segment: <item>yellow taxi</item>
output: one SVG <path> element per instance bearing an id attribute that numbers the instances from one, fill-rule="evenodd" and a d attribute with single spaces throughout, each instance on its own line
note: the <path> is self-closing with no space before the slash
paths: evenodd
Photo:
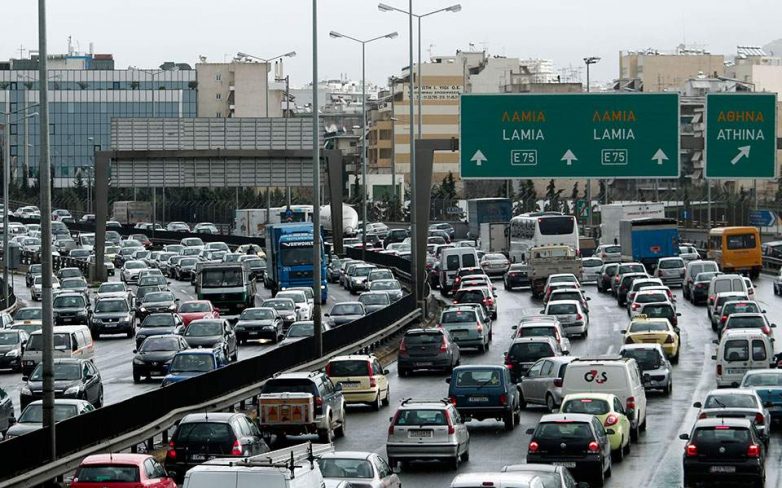
<path id="1" fill-rule="evenodd" d="M 346 404 L 370 404 L 374 410 L 379 410 L 381 405 L 388 406 L 390 397 L 390 389 L 387 377 L 388 371 L 383 368 L 377 358 L 372 355 L 348 355 L 333 357 L 326 365 L 326 373 L 335 385 L 339 383 L 342 387 L 343 393 Z"/>
<path id="2" fill-rule="evenodd" d="M 672 363 L 677 364 L 679 359 L 680 339 L 679 335 L 668 319 L 662 318 L 650 318 L 640 314 L 633 319 L 627 329 L 620 331 L 625 335 L 624 344 L 657 343 L 661 345 L 666 355 L 670 358 Z"/>
<path id="3" fill-rule="evenodd" d="M 630 452 L 631 434 L 631 423 L 627 416 L 622 402 L 616 395 L 608 393 L 580 393 L 567 395 L 563 398 L 560 408 L 560 413 L 580 413 L 593 415 L 597 417 L 605 428 L 609 438 L 613 461 L 621 461 Z"/>

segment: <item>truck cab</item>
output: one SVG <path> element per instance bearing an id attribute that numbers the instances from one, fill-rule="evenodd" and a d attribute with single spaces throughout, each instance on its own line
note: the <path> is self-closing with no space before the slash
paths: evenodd
<path id="1" fill-rule="evenodd" d="M 237 313 L 254 306 L 256 290 L 255 282 L 251 277 L 251 270 L 248 263 L 235 262 L 231 263 L 200 263 L 196 264 L 195 281 L 195 289 L 198 300 L 210 300 L 214 306 L 224 310 L 233 310 Z"/>
<path id="2" fill-rule="evenodd" d="M 289 223 L 287 224 L 276 224 L 267 226 L 266 244 L 267 266 L 267 271 L 264 278 L 264 285 L 271 290 L 273 295 L 284 289 L 295 287 L 311 287 L 314 273 L 313 264 L 313 223 Z M 325 303 L 328 297 L 327 272 L 327 261 L 321 242 L 321 303 Z"/>

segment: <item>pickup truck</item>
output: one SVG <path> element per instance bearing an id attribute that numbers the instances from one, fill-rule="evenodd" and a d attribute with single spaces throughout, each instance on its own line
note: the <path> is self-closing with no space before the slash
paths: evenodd
<path id="1" fill-rule="evenodd" d="M 276 375 L 265 383 L 259 396 L 259 425 L 262 435 L 268 440 L 273 434 L 279 437 L 290 435 L 317 434 L 322 442 L 329 443 L 336 437 L 343 437 L 345 433 L 345 402 L 341 385 L 334 385 L 325 373 L 321 372 L 303 373 L 285 373 Z"/>
<path id="2" fill-rule="evenodd" d="M 527 262 L 528 270 L 528 275 L 531 283 L 532 295 L 536 298 L 543 298 L 546 281 L 550 275 L 555 274 L 569 273 L 581 277 L 582 269 L 581 261 L 576 254 L 575 250 L 569 246 L 563 245 L 544 245 L 530 248 L 529 255 Z"/>

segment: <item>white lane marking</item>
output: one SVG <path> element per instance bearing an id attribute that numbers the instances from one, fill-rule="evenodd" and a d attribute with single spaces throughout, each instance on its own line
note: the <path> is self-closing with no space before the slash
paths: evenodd
<path id="1" fill-rule="evenodd" d="M 612 355 L 616 347 L 616 345 L 615 344 L 611 344 L 608 349 L 606 353 L 608 355 Z"/>

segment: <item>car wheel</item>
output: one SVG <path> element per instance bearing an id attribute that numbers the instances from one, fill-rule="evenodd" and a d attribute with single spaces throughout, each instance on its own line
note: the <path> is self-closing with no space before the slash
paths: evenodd
<path id="1" fill-rule="evenodd" d="M 632 443 L 628 440 L 627 445 L 622 447 L 623 453 L 625 456 L 631 453 L 631 447 Z"/>
<path id="2" fill-rule="evenodd" d="M 615 459 L 619 463 L 623 462 L 624 456 L 624 450 L 620 443 L 620 447 L 615 451 L 612 450 L 611 457 L 612 455 L 612 460 Z M 624 436 L 621 441 L 624 442 Z"/>
<path id="3" fill-rule="evenodd" d="M 100 408 L 103 406 L 104 402 L 104 393 L 102 388 L 101 388 L 99 396 L 97 402 L 96 408 Z"/>
<path id="4" fill-rule="evenodd" d="M 318 429 L 318 436 L 320 443 L 327 444 L 332 443 L 334 439 L 334 430 L 330 427 L 326 429 Z"/>
<path id="5" fill-rule="evenodd" d="M 641 432 L 645 432 L 647 429 L 647 419 L 645 415 L 643 421 L 640 425 L 639 428 Z"/>
<path id="6" fill-rule="evenodd" d="M 231 357 L 231 361 L 233 362 L 237 362 L 238 360 L 238 349 L 236 349 Z"/>
<path id="7" fill-rule="evenodd" d="M 510 431 L 514 430 L 515 426 L 515 416 L 513 411 L 506 413 L 503 419 L 504 427 L 505 431 Z"/>
<path id="8" fill-rule="evenodd" d="M 637 425 L 634 429 L 631 425 L 631 441 L 636 442 L 638 441 L 640 433 L 640 429 Z"/>
<path id="9" fill-rule="evenodd" d="M 140 374 L 135 371 L 133 373 L 133 382 L 137 384 L 138 383 L 140 383 L 141 379 L 141 378 Z"/>
<path id="10" fill-rule="evenodd" d="M 337 438 L 341 438 L 345 437 L 346 433 L 346 416 L 344 410 L 344 405 L 343 407 L 343 414 L 340 425 L 334 431 L 335 437 Z"/>
<path id="11" fill-rule="evenodd" d="M 460 462 L 460 455 L 457 454 L 455 457 L 449 459 L 448 462 L 448 467 L 452 470 L 458 470 L 458 469 Z"/>
<path id="12" fill-rule="evenodd" d="M 606 478 L 604 470 L 603 472 L 603 467 L 601 464 L 598 468 L 598 472 L 595 477 L 594 481 L 596 487 L 603 487 L 605 483 L 605 478 Z M 590 482 L 590 486 L 592 486 L 591 484 Z"/>
<path id="13" fill-rule="evenodd" d="M 382 405 L 384 406 L 388 406 L 390 403 L 390 387 L 388 387 L 386 391 L 386 394 L 382 401 Z"/>
<path id="14" fill-rule="evenodd" d="M 409 370 L 403 368 L 399 368 L 398 372 L 400 377 L 407 377 L 409 374 Z"/>
<path id="15" fill-rule="evenodd" d="M 546 406 L 549 412 L 553 412 L 556 408 L 556 404 L 555 403 L 552 395 L 547 393 L 546 398 Z"/>
<path id="16" fill-rule="evenodd" d="M 612 475 L 612 459 L 610 455 L 609 454 L 609 459 L 608 468 L 605 473 L 605 478 L 610 478 Z"/>
<path id="17" fill-rule="evenodd" d="M 371 406 L 373 411 L 379 411 L 381 407 L 382 402 L 381 401 L 380 393 L 379 391 L 375 399 L 372 403 Z"/>
<path id="18" fill-rule="evenodd" d="M 485 343 L 481 343 L 478 348 L 478 350 L 480 353 L 484 353 L 488 349 L 488 345 Z"/>
<path id="19" fill-rule="evenodd" d="M 669 381 L 669 382 L 666 388 L 665 393 L 666 395 L 670 396 L 672 392 L 672 381 Z"/>
<path id="20" fill-rule="evenodd" d="M 388 464 L 391 469 L 394 470 L 399 462 L 396 458 L 390 457 L 388 457 Z M 400 467 L 401 469 L 401 464 Z"/>

